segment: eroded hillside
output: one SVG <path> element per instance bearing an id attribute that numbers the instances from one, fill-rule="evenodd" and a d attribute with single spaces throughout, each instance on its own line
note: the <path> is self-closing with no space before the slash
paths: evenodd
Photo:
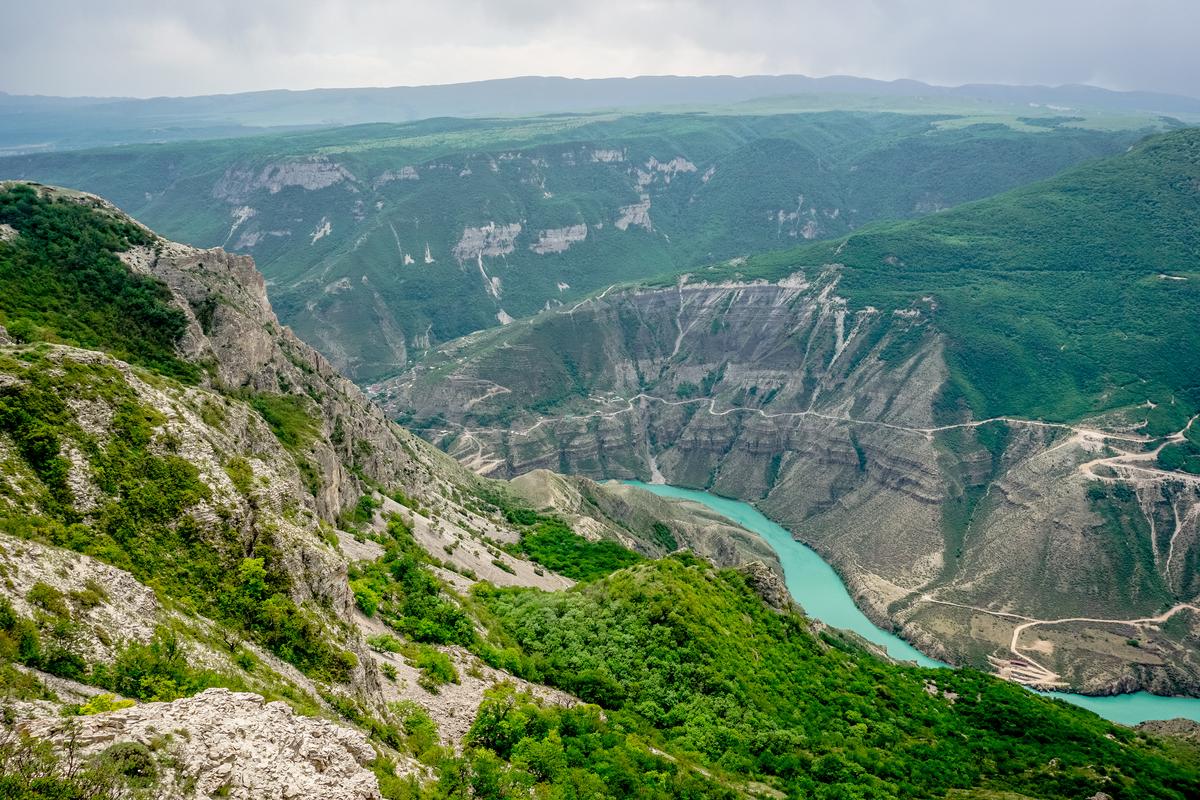
<path id="1" fill-rule="evenodd" d="M 921 221 L 871 229 L 834 245 L 727 263 L 658 288 L 611 289 L 588 300 L 446 346 L 405 376 L 374 388 L 387 405 L 464 463 L 486 474 L 512 476 L 540 467 L 589 476 L 661 480 L 752 501 L 837 566 L 863 608 L 933 654 L 1035 683 L 1103 693 L 1143 687 L 1166 693 L 1200 691 L 1198 591 L 1200 484 L 1192 473 L 1195 356 L 1195 216 L 1199 206 L 1195 130 L 1152 140 L 1129 154 L 1018 192 Z M 1118 220 L 1104 214 L 1117 206 L 1139 211 Z"/>

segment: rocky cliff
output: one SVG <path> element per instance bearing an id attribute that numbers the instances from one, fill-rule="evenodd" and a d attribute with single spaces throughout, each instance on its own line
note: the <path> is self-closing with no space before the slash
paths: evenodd
<path id="1" fill-rule="evenodd" d="M 1012 418 L 978 420 L 947 392 L 949 370 L 937 302 L 929 297 L 892 310 L 852 306 L 837 291 L 842 272 L 837 266 L 807 269 L 777 282 L 714 282 L 684 278 L 676 286 L 611 290 L 586 302 L 446 346 L 408 374 L 374 388 L 381 401 L 465 463 L 489 475 L 513 476 L 544 468 L 597 478 L 656 480 L 749 500 L 827 558 L 846 580 L 857 601 L 878 624 L 896 629 L 931 654 L 1037 683 L 1101 693 L 1143 687 L 1159 691 L 1200 692 L 1195 582 L 1186 566 L 1199 558 L 1196 522 L 1200 501 L 1195 478 L 1155 469 L 1153 451 L 1160 446 L 1118 414 L 1073 425 Z"/>

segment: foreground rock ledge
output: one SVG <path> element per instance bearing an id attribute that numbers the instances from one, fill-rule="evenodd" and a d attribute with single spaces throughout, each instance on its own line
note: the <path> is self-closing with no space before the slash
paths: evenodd
<path id="1" fill-rule="evenodd" d="M 284 702 L 266 702 L 260 695 L 217 688 L 169 703 L 149 703 L 93 716 L 34 720 L 22 726 L 27 733 L 64 747 L 71 738 L 84 756 L 96 753 L 118 742 L 139 742 L 170 755 L 159 760 L 166 797 L 203 798 L 219 795 L 248 800 L 282 800 L 302 797 L 311 800 L 378 800 L 381 796 L 375 775 L 366 766 L 376 755 L 363 733 L 323 720 L 298 715 Z"/>

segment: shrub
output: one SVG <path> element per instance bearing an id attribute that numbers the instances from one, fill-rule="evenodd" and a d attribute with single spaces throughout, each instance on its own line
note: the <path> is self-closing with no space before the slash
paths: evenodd
<path id="1" fill-rule="evenodd" d="M 373 617 L 378 607 L 380 600 L 379 595 L 374 592 L 366 580 L 361 579 L 350 582 L 350 587 L 354 595 L 356 603 L 365 615 L 369 617 Z"/>
<path id="2" fill-rule="evenodd" d="M 102 693 L 92 697 L 78 709 L 78 714 L 83 716 L 104 713 L 134 706 L 134 701 L 126 699 L 118 699 L 112 694 Z"/>
<path id="3" fill-rule="evenodd" d="M 154 782 L 158 772 L 153 754 L 147 746 L 139 742 L 119 742 L 108 747 L 98 757 L 99 763 L 112 769 L 118 774 L 127 778 L 135 779 L 138 784 L 146 785 Z"/>
<path id="4" fill-rule="evenodd" d="M 70 617 L 70 611 L 65 598 L 61 591 L 43 582 L 38 581 L 26 593 L 26 599 L 31 605 L 57 617 Z"/>
<path id="5" fill-rule="evenodd" d="M 249 497 L 253 487 L 254 472 L 248 461 L 242 457 L 235 457 L 225 465 L 224 470 L 238 492 L 244 496 Z"/>
<path id="6" fill-rule="evenodd" d="M 452 661 L 446 654 L 431 647 L 421 647 L 412 660 L 413 665 L 421 670 L 420 685 L 428 691 L 437 694 L 437 687 L 448 683 L 459 683 L 460 679 Z"/>
<path id="7" fill-rule="evenodd" d="M 394 653 L 401 652 L 402 648 L 401 642 L 395 637 L 389 634 L 378 634 L 367 637 L 367 643 L 373 649 L 379 652 L 385 652 Z"/>

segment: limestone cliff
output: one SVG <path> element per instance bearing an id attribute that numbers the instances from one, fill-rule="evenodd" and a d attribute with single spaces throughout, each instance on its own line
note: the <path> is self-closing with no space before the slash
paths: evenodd
<path id="1" fill-rule="evenodd" d="M 935 656 L 992 669 L 1035 683 L 1102 692 L 1143 687 L 1159 691 L 1200 692 L 1195 581 L 1185 566 L 1197 559 L 1199 496 L 1194 478 L 1153 469 L 1155 443 L 1117 416 L 1071 425 L 1016 419 L 979 420 L 946 398 L 946 341 L 935 321 L 940 311 L 932 297 L 886 313 L 870 306 L 854 308 L 838 294 L 839 267 L 800 270 L 784 281 L 710 283 L 686 277 L 673 286 L 609 290 L 585 302 L 447 345 L 408 373 L 376 388 L 378 399 L 460 460 L 485 474 L 508 477 L 548 469 L 596 478 L 659 480 L 751 501 L 820 553 L 841 572 L 858 603 L 880 625 L 896 629 Z"/>

